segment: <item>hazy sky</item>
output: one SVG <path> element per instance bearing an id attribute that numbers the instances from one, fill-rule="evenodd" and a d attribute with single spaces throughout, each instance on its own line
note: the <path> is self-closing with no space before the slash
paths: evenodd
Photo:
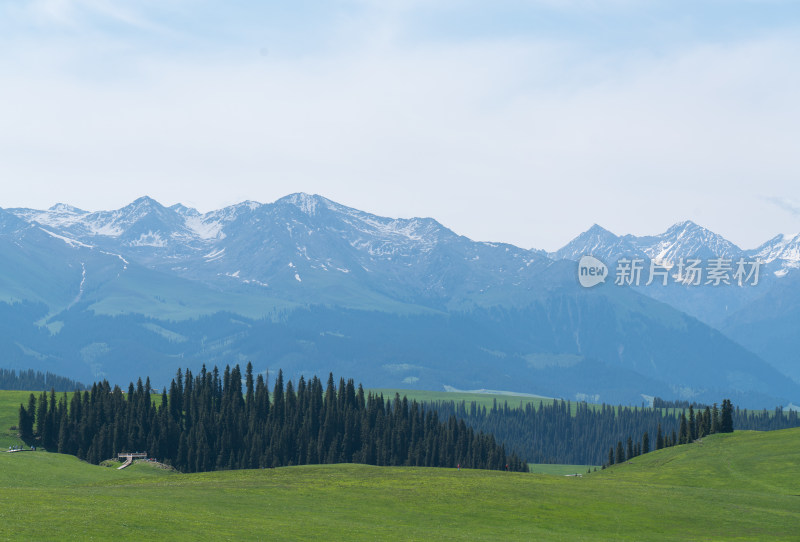
<path id="1" fill-rule="evenodd" d="M 0 0 L 0 207 L 46 207 L 62 201 L 90 210 L 117 208 L 146 193 L 165 204 L 180 202 L 205 211 L 248 199 L 269 202 L 293 192 L 317 193 L 347 205 L 385 216 L 432 216 L 457 232 L 478 240 L 510 242 L 528 248 L 556 249 L 596 222 L 618 233 L 657 234 L 678 220 L 691 219 L 750 249 L 776 234 L 800 231 L 800 5 L 791 0 L 505 0 L 483 1 L 413 0 L 312 1 L 94 0 Z"/>

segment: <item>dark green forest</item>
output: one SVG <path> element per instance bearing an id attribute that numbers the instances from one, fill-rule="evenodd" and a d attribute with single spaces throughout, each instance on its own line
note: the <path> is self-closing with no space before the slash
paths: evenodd
<path id="1" fill-rule="evenodd" d="M 197 377 L 181 370 L 161 396 L 151 390 L 149 380 L 130 385 L 127 394 L 106 382 L 95 383 L 90 390 L 70 394 L 57 392 L 84 389 L 81 383 L 49 373 L 0 370 L 7 389 L 43 389 L 47 383 L 52 392 L 33 396 L 20 410 L 20 430 L 25 441 L 97 463 L 122 451 L 146 450 L 152 456 L 187 472 L 219 469 L 268 467 L 312 463 L 356 462 L 380 465 L 462 466 L 478 468 L 523 468 L 522 463 L 611 464 L 655 449 L 690 442 L 709 434 L 737 429 L 770 430 L 800 426 L 798 411 L 740 410 L 724 399 L 721 407 L 659 400 L 657 408 L 592 405 L 561 400 L 510 407 L 507 401 L 488 408 L 473 403 L 445 401 L 423 403 L 365 393 L 362 387 L 341 379 L 336 387 L 331 375 L 324 390 L 320 380 L 299 378 L 297 386 L 279 373 L 271 394 L 263 375 L 254 376 L 248 364 L 243 392 L 239 367 L 208 371 L 204 368 Z"/>
<path id="2" fill-rule="evenodd" d="M 316 376 L 307 381 L 301 376 L 296 386 L 279 371 L 271 395 L 261 374 L 254 378 L 251 364 L 247 366 L 243 393 L 240 367 L 206 370 L 205 365 L 197 376 L 179 370 L 169 389 L 153 397 L 149 379 L 130 384 L 127 394 L 105 381 L 93 384 L 91 390 L 59 395 L 54 391 L 31 396 L 27 405 L 20 405 L 19 429 L 23 440 L 50 450 L 74 455 L 95 464 L 123 452 L 146 451 L 151 456 L 184 472 L 329 463 L 363 463 L 372 465 L 454 467 L 523 471 L 528 467 L 516 454 L 510 454 L 489 434 L 476 431 L 454 416 L 443 418 L 433 410 L 396 395 L 393 400 L 365 392 L 362 386 L 340 379 L 337 387 L 331 373 L 325 387 Z"/>
<path id="3" fill-rule="evenodd" d="M 31 369 L 18 371 L 0 368 L 0 390 L 19 390 L 42 391 L 53 389 L 58 392 L 81 390 L 86 389 L 85 385 L 72 379 L 61 376 L 48 372 L 35 371 Z"/>
<path id="4" fill-rule="evenodd" d="M 507 402 L 500 404 L 495 400 L 492 408 L 480 407 L 475 403 L 440 401 L 427 404 L 443 418 L 455 416 L 477 431 L 493 434 L 499 442 L 531 463 L 588 464 L 600 465 L 608 463 L 608 450 L 620 443 L 631 442 L 631 449 L 635 454 L 637 445 L 652 450 L 667 446 L 686 443 L 716 432 L 730 432 L 734 429 L 755 430 L 773 430 L 800 426 L 800 418 L 797 411 L 773 410 L 749 411 L 735 408 L 727 398 L 719 408 L 716 404 L 696 409 L 687 403 L 687 408 L 671 409 L 637 407 L 616 407 L 603 404 L 598 406 L 580 402 L 575 404 L 562 400 L 541 403 L 538 408 L 530 404 L 510 407 Z"/>

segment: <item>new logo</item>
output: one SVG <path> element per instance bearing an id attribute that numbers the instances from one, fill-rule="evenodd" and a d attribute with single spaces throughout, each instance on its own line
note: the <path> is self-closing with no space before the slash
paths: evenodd
<path id="1" fill-rule="evenodd" d="M 580 284 L 587 289 L 605 281 L 608 275 L 608 268 L 602 261 L 592 256 L 583 255 L 578 264 L 578 276 Z"/>

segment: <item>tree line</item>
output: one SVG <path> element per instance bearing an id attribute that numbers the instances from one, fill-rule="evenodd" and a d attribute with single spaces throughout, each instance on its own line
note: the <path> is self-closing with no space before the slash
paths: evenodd
<path id="1" fill-rule="evenodd" d="M 655 446 L 656 450 L 677 445 L 687 444 L 708 435 L 718 433 L 730 433 L 734 431 L 734 410 L 730 399 L 723 399 L 721 411 L 715 403 L 712 407 L 706 406 L 695 415 L 694 404 L 688 404 L 688 416 L 686 410 L 682 411 L 678 418 L 679 422 L 679 427 L 677 435 L 673 429 L 671 434 L 664 435 L 661 424 L 658 425 Z M 645 432 L 641 438 L 641 442 L 635 442 L 629 435 L 627 439 L 627 447 L 623 447 L 622 441 L 618 439 L 616 447 L 609 447 L 607 462 L 602 467 L 624 462 L 642 454 L 650 453 L 651 449 L 649 432 Z"/>
<path id="2" fill-rule="evenodd" d="M 734 426 L 739 429 L 770 430 L 800 426 L 799 412 L 780 409 L 756 411 L 736 408 L 726 398 L 721 408 L 716 404 L 695 410 L 695 405 L 687 403 L 687 409 L 617 407 L 604 404 L 592 405 L 582 402 L 575 403 L 563 400 L 544 401 L 537 405 L 529 403 L 511 408 L 506 400 L 501 405 L 495 400 L 489 409 L 474 402 L 433 401 L 428 404 L 443 417 L 455 416 L 477 431 L 491 433 L 511 451 L 515 452 L 530 463 L 549 463 L 602 465 L 608 463 L 609 449 L 613 448 L 616 463 L 618 444 L 623 445 L 624 453 L 618 456 L 628 458 L 645 449 L 651 450 L 692 441 L 711 433 L 732 431 Z M 631 440 L 631 455 L 624 444 Z"/>
<path id="3" fill-rule="evenodd" d="M 57 392 L 80 390 L 86 389 L 86 385 L 74 380 L 48 372 L 35 371 L 31 369 L 18 371 L 0 368 L 0 389 L 7 390 L 45 391 L 43 390 L 53 389 Z"/>
<path id="4" fill-rule="evenodd" d="M 687 400 L 680 400 L 676 399 L 672 400 L 667 400 L 657 396 L 653 398 L 652 405 L 653 408 L 669 409 L 673 408 L 688 409 L 690 405 L 696 409 L 702 409 L 710 405 L 695 402 L 691 402 Z"/>
<path id="5" fill-rule="evenodd" d="M 20 405 L 19 427 L 22 440 L 61 453 L 72 454 L 96 464 L 121 452 L 143 451 L 185 473 L 225 469 L 260 468 L 326 463 L 363 463 L 372 465 L 454 467 L 523 471 L 528 467 L 516 454 L 508 454 L 492 435 L 475 430 L 454 416 L 442 417 L 435 411 L 397 394 L 393 400 L 364 391 L 362 386 L 340 379 L 337 387 L 331 373 L 324 388 L 318 377 L 285 382 L 279 370 L 271 395 L 263 375 L 253 376 L 252 365 L 248 363 L 244 380 L 238 365 L 209 371 L 204 366 L 197 376 L 179 370 L 169 387 L 153 398 L 149 379 L 130 384 L 127 393 L 105 381 L 94 383 L 90 390 L 57 396 L 54 390 L 29 397 L 28 405 Z"/>
<path id="6" fill-rule="evenodd" d="M 496 399 L 489 408 L 479 406 L 475 403 L 442 401 L 432 404 L 441 417 L 454 415 L 476 430 L 494 434 L 497 439 L 530 463 L 586 464 L 601 465 L 606 461 L 608 448 L 634 434 L 638 438 L 645 433 L 655 434 L 659 425 L 666 431 L 678 431 L 678 418 L 660 410 L 592 404 L 553 399 L 553 401 L 542 401 L 537 407 L 533 402 L 511 408 L 506 401 L 499 405 Z"/>

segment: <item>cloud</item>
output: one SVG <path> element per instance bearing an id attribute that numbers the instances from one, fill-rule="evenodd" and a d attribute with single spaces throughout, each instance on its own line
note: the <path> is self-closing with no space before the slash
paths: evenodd
<path id="1" fill-rule="evenodd" d="M 48 205 L 61 200 L 87 208 L 116 208 L 146 193 L 166 203 L 182 202 L 206 210 L 246 199 L 269 201 L 296 190 L 319 193 L 353 206 L 389 216 L 434 216 L 460 233 L 482 240 L 498 240 L 553 250 L 584 229 L 586 217 L 617 232 L 654 233 L 683 216 L 704 223 L 748 247 L 785 228 L 768 211 L 742 226 L 738 217 L 748 216 L 755 191 L 800 197 L 794 180 L 800 172 L 793 143 L 797 141 L 800 43 L 793 37 L 779 34 L 727 43 L 691 43 L 656 52 L 646 48 L 594 50 L 581 43 L 537 36 L 409 39 L 406 19 L 378 19 L 373 26 L 353 17 L 331 23 L 316 48 L 300 48 L 295 41 L 273 43 L 269 37 L 228 46 L 154 50 L 145 43 L 105 32 L 84 38 L 54 36 L 8 50 L 21 51 L 0 60 L 0 119 L 0 178 L 5 179 L 2 205 Z M 102 13 L 103 1 L 70 3 L 122 22 L 127 15 Z M 150 22 L 133 5 L 131 15 Z M 174 27 L 156 18 L 157 26 Z"/>
<path id="2" fill-rule="evenodd" d="M 764 199 L 765 200 L 783 210 L 795 216 L 800 217 L 800 204 L 794 201 L 787 198 L 779 197 L 769 197 Z"/>
<path id="3" fill-rule="evenodd" d="M 142 14 L 148 6 L 149 2 L 134 1 L 123 4 L 106 0 L 24 0 L 17 3 L 5 14 L 6 26 L 25 27 L 30 24 L 47 29 L 67 28 L 73 30 L 85 30 L 95 35 L 98 31 L 113 33 L 113 28 L 109 24 L 120 24 L 140 31 L 166 33 L 167 28 Z M 173 3 L 166 1 L 167 6 Z"/>

